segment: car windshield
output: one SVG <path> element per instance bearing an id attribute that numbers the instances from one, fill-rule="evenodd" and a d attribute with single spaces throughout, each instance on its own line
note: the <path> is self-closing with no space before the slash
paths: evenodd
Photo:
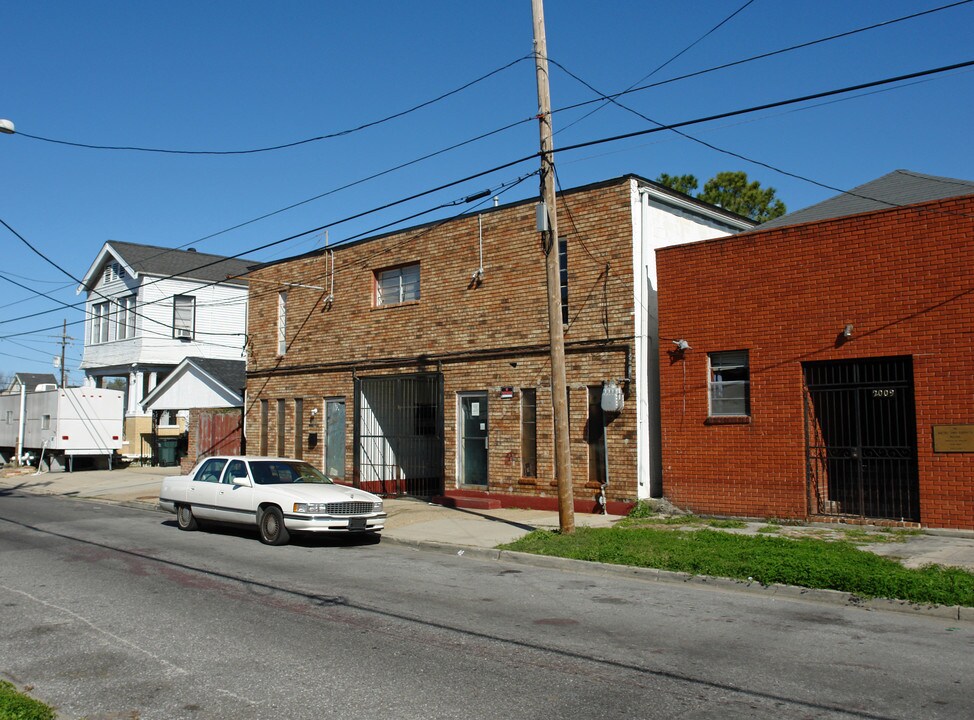
<path id="1" fill-rule="evenodd" d="M 332 484 L 332 480 L 308 463 L 299 461 L 270 460 L 264 461 L 250 461 L 251 473 L 255 482 L 260 485 L 279 484 L 307 483 Z"/>

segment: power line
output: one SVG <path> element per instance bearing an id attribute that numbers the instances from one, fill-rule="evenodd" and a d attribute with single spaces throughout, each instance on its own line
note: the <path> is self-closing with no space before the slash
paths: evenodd
<path id="1" fill-rule="evenodd" d="M 929 76 L 963 68 L 974 66 L 974 59 L 959 63 L 855 85 L 750 107 L 716 114 L 691 120 L 669 124 L 658 127 L 578 143 L 560 148 L 557 152 L 567 152 L 597 145 L 699 124 L 774 108 L 786 106 L 817 99 L 870 88 L 916 78 Z"/>
<path id="2" fill-rule="evenodd" d="M 559 154 L 584 148 L 664 131 L 789 105 L 912 79 L 929 76 L 974 65 L 974 60 L 951 65 L 808 95 L 717 114 L 705 117 L 579 143 L 556 149 Z M 197 270 L 249 253 L 265 249 L 390 208 L 536 158 L 537 152 L 523 157 L 391 202 L 374 208 L 347 216 L 339 220 L 246 250 L 236 255 L 226 257 L 198 266 Z M 81 284 L 78 280 L 39 251 L 1 219 L 2 224 L 37 254 L 69 277 Z M 838 188 L 808 180 L 836 192 L 845 192 Z M 178 276 L 174 274 L 152 282 L 157 282 Z M 6 337 L 15 337 L 28 333 L 15 333 Z M 200 285 L 205 287 L 214 283 Z M 798 179 L 807 180 L 796 175 Z"/>
<path id="3" fill-rule="evenodd" d="M 635 87 L 607 96 L 609 98 L 616 98 L 703 75 L 786 53 L 877 29 L 968 4 L 974 0 L 960 0 L 953 3 L 881 22 L 772 51 L 767 52 L 682 75 L 647 85 Z M 595 99 L 564 106 L 552 112 L 558 113 L 605 101 L 602 97 Z"/>
<path id="4" fill-rule="evenodd" d="M 51 143 L 87 149 L 115 151 L 131 151 L 183 155 L 209 155 L 214 156 L 243 155 L 270 152 L 349 135 L 402 117 L 441 101 L 533 57 L 529 55 L 517 59 L 443 94 L 391 115 L 350 128 L 297 141 L 259 148 L 223 151 L 203 150 L 185 150 L 132 146 L 100 145 L 54 139 L 30 134 L 18 130 L 16 134 L 35 140 Z"/>
<path id="5" fill-rule="evenodd" d="M 752 4 L 755 0 L 748 0 L 744 4 L 687 46 L 628 87 L 624 92 L 632 91 L 636 87 L 687 52 L 736 16 Z M 607 97 L 605 102 L 558 130 L 555 134 L 560 134 L 604 108 L 613 100 Z"/>
<path id="6" fill-rule="evenodd" d="M 199 270 L 222 262 L 288 242 L 292 240 L 372 214 L 478 178 L 534 158 L 534 154 L 437 186 L 385 204 L 381 206 L 354 214 L 322 226 L 261 245 L 241 252 L 236 255 L 220 258 L 211 262 L 198 266 L 192 270 Z M 0 222 L 11 232 L 43 259 L 56 267 L 78 283 L 83 284 L 61 268 L 39 251 L 0 217 Z M 19 337 L 59 328 L 59 326 L 52 326 L 44 329 L 7 334 L 0 339 Z M 174 274 L 157 278 L 141 287 L 145 287 L 180 276 Z M 27 319 L 56 311 L 48 310 L 19 318 L 1 321 L 6 322 Z M 203 282 L 193 291 L 223 283 L 224 279 L 215 281 Z M 169 300 L 172 296 L 164 296 L 152 301 L 141 303 L 139 307 Z M 239 333 L 198 333 L 209 335 L 239 335 Z M 97 291 L 93 291 L 101 298 L 108 301 L 114 300 Z M 85 322 L 89 313 L 85 312 L 86 318 L 69 324 L 74 325 Z M 455 205 L 459 202 L 451 202 L 442 206 Z M 88 304 L 86 301 L 76 305 Z M 140 318 L 146 316 L 136 313 Z M 425 211 L 430 212 L 440 207 Z M 162 323 L 149 318 L 158 324 Z"/>

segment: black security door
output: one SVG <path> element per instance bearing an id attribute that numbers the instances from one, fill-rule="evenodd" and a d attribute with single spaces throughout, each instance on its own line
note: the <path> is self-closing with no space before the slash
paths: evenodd
<path id="1" fill-rule="evenodd" d="M 442 494 L 444 461 L 443 438 L 443 379 L 439 373 L 357 378 L 356 383 L 355 408 L 355 472 L 358 485 L 364 489 L 383 495 L 407 495 L 427 498 Z"/>
<path id="2" fill-rule="evenodd" d="M 803 364 L 805 384 L 805 415 L 808 488 L 812 511 L 817 514 L 912 521 L 919 521 L 917 453 L 912 358 L 894 357 L 807 363 Z"/>

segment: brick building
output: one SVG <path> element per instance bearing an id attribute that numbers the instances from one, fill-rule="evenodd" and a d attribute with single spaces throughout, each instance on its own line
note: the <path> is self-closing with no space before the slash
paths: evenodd
<path id="1" fill-rule="evenodd" d="M 505 205 L 260 266 L 251 271 L 245 441 L 251 453 L 304 457 L 337 478 L 380 493 L 443 497 L 454 503 L 556 507 L 544 258 L 536 225 L 535 200 Z M 655 247 L 708 238 L 752 227 L 748 221 L 632 175 L 564 192 L 560 201 L 562 284 L 574 494 L 578 511 L 596 511 L 604 484 L 610 512 L 659 490 L 659 459 L 655 311 Z M 603 387 L 619 388 L 625 399 L 621 412 L 602 411 Z"/>
<path id="2" fill-rule="evenodd" d="M 690 349 L 661 352 L 661 390 L 664 494 L 678 505 L 702 513 L 739 516 L 890 521 L 934 527 L 974 529 L 974 375 L 967 366 L 974 355 L 974 182 L 896 171 L 845 194 L 763 225 L 757 232 L 658 250 L 660 337 L 686 341 Z"/>

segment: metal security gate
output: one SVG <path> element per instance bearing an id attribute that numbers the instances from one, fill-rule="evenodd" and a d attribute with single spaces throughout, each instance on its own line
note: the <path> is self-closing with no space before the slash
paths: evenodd
<path id="1" fill-rule="evenodd" d="M 804 363 L 807 475 L 810 506 L 814 514 L 903 521 L 919 521 L 917 451 L 912 358 L 894 357 Z"/>
<path id="2" fill-rule="evenodd" d="M 444 460 L 443 425 L 443 382 L 440 373 L 356 378 L 355 407 L 355 472 L 358 487 L 383 495 L 407 495 L 428 498 L 442 493 Z"/>

